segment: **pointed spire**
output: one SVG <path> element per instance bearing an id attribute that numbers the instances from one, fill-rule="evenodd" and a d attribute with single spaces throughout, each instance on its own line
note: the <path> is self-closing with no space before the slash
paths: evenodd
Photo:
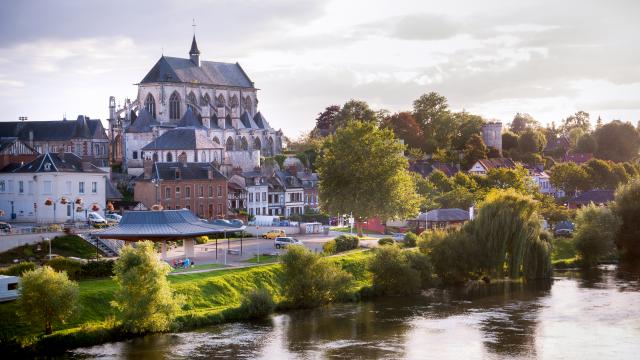
<path id="1" fill-rule="evenodd" d="M 189 53 L 191 61 L 197 66 L 199 67 L 200 65 L 200 59 L 199 61 L 200 52 L 198 49 L 196 41 L 195 34 L 194 34 L 190 51 Z"/>

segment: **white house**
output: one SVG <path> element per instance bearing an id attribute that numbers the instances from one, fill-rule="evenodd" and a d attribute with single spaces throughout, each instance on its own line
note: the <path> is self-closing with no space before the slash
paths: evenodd
<path id="1" fill-rule="evenodd" d="M 62 223 L 72 221 L 85 221 L 87 213 L 93 211 L 104 213 L 105 206 L 106 182 L 109 174 L 94 166 L 89 160 L 85 160 L 72 153 L 45 153 L 29 163 L 23 164 L 13 164 L 4 168 L 0 174 L 0 219 L 6 221 L 46 223 Z"/>
<path id="2" fill-rule="evenodd" d="M 550 181 L 550 177 L 544 170 L 534 169 L 529 169 L 529 175 L 533 181 L 539 188 L 539 192 L 547 195 L 558 196 L 559 190 L 552 185 Z"/>
<path id="3" fill-rule="evenodd" d="M 244 176 L 246 180 L 246 187 L 248 195 L 247 204 L 247 210 L 250 215 L 267 215 L 269 206 L 268 199 L 268 185 L 266 177 L 260 171 L 244 172 Z"/>
<path id="4" fill-rule="evenodd" d="M 507 158 L 490 158 L 488 159 L 481 159 L 474 163 L 472 167 L 468 171 L 468 173 L 478 175 L 485 175 L 492 169 L 503 168 L 512 169 L 516 169 L 516 164 L 511 159 Z"/>

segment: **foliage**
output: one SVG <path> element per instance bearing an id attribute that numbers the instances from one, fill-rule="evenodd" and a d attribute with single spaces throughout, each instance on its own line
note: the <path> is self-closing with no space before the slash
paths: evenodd
<path id="1" fill-rule="evenodd" d="M 18 301 L 21 315 L 24 319 L 33 325 L 42 326 L 46 334 L 52 334 L 53 324 L 64 323 L 76 312 L 79 292 L 78 285 L 69 279 L 66 273 L 57 272 L 48 266 L 43 267 L 23 273 L 20 284 L 20 297 Z"/>
<path id="2" fill-rule="evenodd" d="M 589 121 L 590 115 L 586 112 L 582 111 L 578 111 L 573 115 L 570 116 L 565 119 L 563 124 L 561 127 L 562 132 L 567 133 L 573 129 L 578 128 L 584 132 L 588 132 L 590 128 L 590 119 Z"/>
<path id="3" fill-rule="evenodd" d="M 70 279 L 77 280 L 81 278 L 83 263 L 79 261 L 62 257 L 57 257 L 49 261 L 45 264 L 58 272 L 66 272 Z"/>
<path id="4" fill-rule="evenodd" d="M 464 167 L 468 169 L 478 160 L 487 158 L 487 153 L 488 151 L 485 145 L 481 136 L 477 134 L 473 134 L 468 140 L 464 149 Z"/>
<path id="5" fill-rule="evenodd" d="M 343 214 L 352 212 L 358 223 L 367 218 L 376 217 L 383 218 L 408 217 L 418 212 L 419 198 L 415 191 L 415 186 L 407 170 L 408 164 L 403 155 L 403 145 L 399 144 L 390 130 L 380 130 L 370 123 L 353 121 L 324 142 L 321 155 L 317 161 L 318 171 L 320 177 L 319 194 L 322 209 L 326 212 Z"/>
<path id="6" fill-rule="evenodd" d="M 449 233 L 438 231 L 426 232 L 422 234 L 418 244 L 421 253 L 427 253 L 430 257 L 434 272 L 444 284 L 463 282 L 475 277 L 474 273 L 476 273 L 479 266 L 478 259 L 479 249 L 470 232 L 470 227 L 466 226 L 462 230 Z"/>
<path id="7" fill-rule="evenodd" d="M 614 241 L 618 226 L 618 221 L 611 209 L 604 207 L 598 207 L 591 204 L 578 210 L 575 218 L 576 227 L 576 231 L 574 235 L 576 251 L 581 257 L 584 265 L 590 266 L 595 265 L 600 258 L 609 254 L 615 249 Z"/>
<path id="8" fill-rule="evenodd" d="M 640 260 L 640 178 L 636 177 L 628 183 L 618 188 L 615 194 L 615 204 L 614 211 L 620 221 L 620 227 L 616 239 L 616 244 L 621 253 L 621 256 L 628 260 Z"/>
<path id="9" fill-rule="evenodd" d="M 481 116 L 471 114 L 465 111 L 452 114 L 450 125 L 456 128 L 456 130 L 453 136 L 452 145 L 453 148 L 459 150 L 463 150 L 466 145 L 474 135 L 481 135 L 481 129 L 485 122 Z"/>
<path id="10" fill-rule="evenodd" d="M 281 170 L 284 169 L 284 161 L 286 160 L 287 156 L 283 154 L 278 154 L 273 157 L 276 162 Z"/>
<path id="11" fill-rule="evenodd" d="M 580 153 L 596 153 L 598 145 L 596 140 L 594 136 L 590 134 L 585 134 L 579 137 L 576 145 L 575 152 Z"/>
<path id="12" fill-rule="evenodd" d="M 457 128 L 452 125 L 452 121 L 446 97 L 435 92 L 431 92 L 421 96 L 413 102 L 413 113 L 418 123 L 421 127 L 425 141 L 422 149 L 427 153 L 431 153 L 438 149 L 449 149 Z"/>
<path id="13" fill-rule="evenodd" d="M 369 123 L 376 125 L 378 124 L 378 119 L 375 111 L 373 111 L 365 101 L 351 99 L 343 105 L 335 120 L 335 127 L 338 128 L 346 126 L 350 121 L 357 121 Z"/>
<path id="14" fill-rule="evenodd" d="M 588 187 L 588 181 L 589 181 L 587 172 L 581 167 L 574 163 L 568 162 L 566 163 L 560 163 L 553 166 L 549 171 L 550 181 L 553 186 L 564 190 L 569 196 L 573 196 L 577 190 L 586 190 Z"/>
<path id="15" fill-rule="evenodd" d="M 640 134 L 636 128 L 628 122 L 623 122 L 615 120 L 597 129 L 594 133 L 598 145 L 598 149 L 595 155 L 599 158 L 619 162 L 629 161 L 637 157 L 640 149 Z"/>
<path id="16" fill-rule="evenodd" d="M 113 269 L 115 262 L 114 260 L 101 260 L 97 261 L 88 261 L 87 263 L 83 264 L 81 274 L 83 278 L 91 278 L 110 277 L 114 275 Z"/>
<path id="17" fill-rule="evenodd" d="M 206 244 L 209 240 L 210 239 L 206 236 L 199 236 L 195 238 L 195 243 L 198 244 Z"/>
<path id="18" fill-rule="evenodd" d="M 381 246 L 391 245 L 395 245 L 395 240 L 391 238 L 387 237 L 383 237 L 385 238 L 381 238 L 378 240 L 378 244 Z"/>
<path id="19" fill-rule="evenodd" d="M 534 153 L 540 153 L 545 148 L 547 141 L 543 133 L 539 131 L 531 129 L 528 129 L 521 134 L 518 139 L 518 149 L 521 154 Z"/>
<path id="20" fill-rule="evenodd" d="M 419 148 L 423 145 L 422 140 L 422 130 L 414 116 L 409 112 L 401 112 L 392 115 L 386 119 L 383 120 L 381 127 L 387 129 L 391 129 L 397 138 L 403 139 L 408 146 L 412 148 Z"/>
<path id="21" fill-rule="evenodd" d="M 386 295 L 405 295 L 417 292 L 420 288 L 422 282 L 420 276 L 420 272 L 412 267 L 406 252 L 402 251 L 398 246 L 393 245 L 391 246 L 383 246 L 376 249 L 374 255 L 369 265 L 369 270 L 372 274 L 373 278 L 373 286 L 376 291 Z"/>
<path id="22" fill-rule="evenodd" d="M 22 276 L 25 272 L 35 270 L 37 265 L 32 262 L 20 262 L 22 263 L 15 264 L 5 269 L 0 272 L 0 275 L 17 276 Z"/>
<path id="23" fill-rule="evenodd" d="M 416 247 L 417 243 L 418 237 L 415 233 L 411 232 L 407 232 L 404 236 L 404 243 L 406 247 Z"/>
<path id="24" fill-rule="evenodd" d="M 518 135 L 512 132 L 507 131 L 502 134 L 502 146 L 504 151 L 515 149 L 518 147 Z"/>
<path id="25" fill-rule="evenodd" d="M 332 105 L 327 107 L 326 107 L 324 111 L 318 114 L 318 116 L 316 119 L 316 128 L 318 129 L 327 131 L 327 132 L 335 130 L 336 120 L 341 109 L 340 105 Z"/>
<path id="26" fill-rule="evenodd" d="M 263 318 L 274 312 L 275 307 L 275 303 L 271 294 L 267 289 L 255 289 L 248 293 L 244 298 L 240 307 L 240 311 L 248 318 Z"/>
<path id="27" fill-rule="evenodd" d="M 112 304 L 118 311 L 125 330 L 135 333 L 139 333 L 151 331 L 163 331 L 168 329 L 176 313 L 180 308 L 181 299 L 173 294 L 166 277 L 170 270 L 170 266 L 159 260 L 150 241 L 137 242 L 137 247 L 125 246 L 114 266 L 115 280 L 119 287 Z"/>
<path id="28" fill-rule="evenodd" d="M 520 134 L 528 130 L 536 128 L 540 125 L 530 114 L 524 113 L 517 113 L 514 118 L 509 127 L 509 131 L 516 134 Z"/>
<path id="29" fill-rule="evenodd" d="M 332 239 L 323 244 L 322 248 L 324 254 L 334 254 L 337 252 L 336 249 L 336 243 L 335 239 Z"/>
<path id="30" fill-rule="evenodd" d="M 359 239 L 356 235 L 342 234 L 335 238 L 336 252 L 342 252 L 357 249 L 359 245 Z"/>
<path id="31" fill-rule="evenodd" d="M 285 298 L 291 306 L 298 307 L 312 307 L 330 302 L 344 295 L 349 287 L 353 277 L 335 264 L 321 258 L 306 248 L 301 246 L 290 246 L 287 252 L 282 256 L 283 276 L 283 290 Z"/>
<path id="32" fill-rule="evenodd" d="M 532 241 L 527 249 L 523 267 L 524 277 L 527 279 L 546 279 L 550 278 L 553 270 L 551 260 L 551 243 L 541 237 Z"/>

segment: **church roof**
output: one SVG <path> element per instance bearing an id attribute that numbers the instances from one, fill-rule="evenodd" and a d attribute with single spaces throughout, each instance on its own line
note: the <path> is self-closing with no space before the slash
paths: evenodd
<path id="1" fill-rule="evenodd" d="M 190 107 L 187 107 L 187 109 L 182 117 L 177 124 L 178 127 L 186 127 L 203 128 L 202 122 L 196 115 Z"/>
<path id="2" fill-rule="evenodd" d="M 152 131 L 152 126 L 160 125 L 152 116 L 146 109 L 141 109 L 138 114 L 138 116 L 136 119 L 126 130 L 127 133 L 143 133 Z"/>
<path id="3" fill-rule="evenodd" d="M 267 122 L 263 115 L 262 116 L 261 112 L 257 112 L 254 116 L 253 119 L 258 128 L 263 129 L 267 128 L 269 127 Z"/>
<path id="4" fill-rule="evenodd" d="M 250 117 L 247 111 L 243 112 L 240 118 L 240 119 L 242 123 L 245 128 L 252 128 L 251 118 Z"/>
<path id="5" fill-rule="evenodd" d="M 168 131 L 142 148 L 142 150 L 184 150 L 205 149 L 220 148 L 223 146 L 217 144 L 207 137 L 206 132 L 204 131 L 193 128 L 176 128 Z"/>
<path id="6" fill-rule="evenodd" d="M 106 138 L 103 125 L 99 119 L 91 119 L 81 114 L 76 121 L 59 120 L 49 121 L 20 121 L 0 122 L 0 134 L 4 137 L 16 137 L 22 141 L 30 141 L 30 134 L 33 134 L 33 141 L 64 141 L 76 138 L 88 139 L 97 138 Z"/>
<path id="7" fill-rule="evenodd" d="M 191 46 L 191 48 L 189 53 L 192 54 L 198 54 L 199 56 L 200 52 L 199 49 L 198 49 L 196 41 L 195 34 L 194 34 Z"/>
<path id="8" fill-rule="evenodd" d="M 209 85 L 219 85 L 253 89 L 255 86 L 238 63 L 229 63 L 206 61 L 201 61 L 199 67 L 189 59 L 162 56 L 140 83 L 172 82 L 175 83 L 193 83 Z"/>

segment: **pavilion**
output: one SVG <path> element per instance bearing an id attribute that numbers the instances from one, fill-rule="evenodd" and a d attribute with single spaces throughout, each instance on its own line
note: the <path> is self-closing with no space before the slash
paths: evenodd
<path id="1" fill-rule="evenodd" d="M 100 238 L 129 241 L 133 242 L 147 240 L 155 242 L 162 242 L 162 258 L 166 260 L 166 242 L 182 240 L 184 244 L 185 257 L 194 257 L 194 246 L 196 237 L 225 233 L 231 233 L 245 230 L 245 226 L 240 223 L 232 223 L 224 221 L 218 221 L 214 224 L 202 221 L 187 209 L 181 210 L 141 211 L 131 211 L 125 212 L 119 224 L 114 227 L 93 234 Z"/>

